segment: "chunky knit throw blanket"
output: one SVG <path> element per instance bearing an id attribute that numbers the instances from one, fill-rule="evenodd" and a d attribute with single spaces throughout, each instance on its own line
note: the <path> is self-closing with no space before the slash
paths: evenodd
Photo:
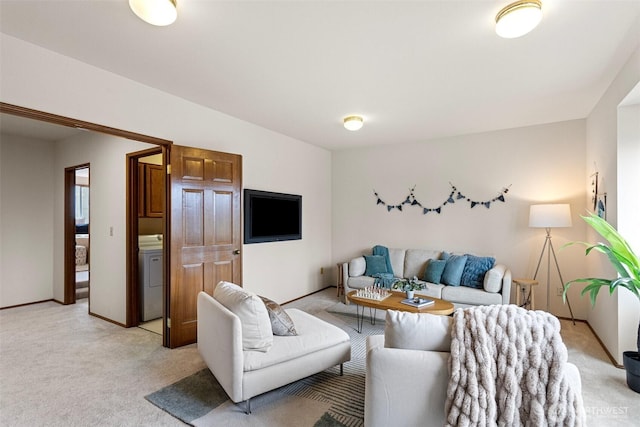
<path id="1" fill-rule="evenodd" d="M 564 376 L 564 369 L 567 359 L 567 350 L 561 338 L 559 319 L 545 312 L 527 310 L 513 305 L 495 305 L 456 310 L 452 328 L 451 356 L 449 360 L 450 380 L 447 390 L 445 413 L 447 426 L 581 426 L 585 423 L 581 401 Z"/>

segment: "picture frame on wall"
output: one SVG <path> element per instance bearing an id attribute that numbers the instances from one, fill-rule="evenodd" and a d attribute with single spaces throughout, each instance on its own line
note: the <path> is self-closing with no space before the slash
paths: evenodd
<path id="1" fill-rule="evenodd" d="M 596 206 L 595 211 L 598 216 L 603 219 L 606 220 L 606 198 L 607 194 L 605 193 L 600 193 L 602 194 L 597 194 L 596 201 Z"/>
<path id="2" fill-rule="evenodd" d="M 593 206 L 592 208 L 595 213 L 597 211 L 597 207 L 598 185 L 598 172 L 595 172 L 590 176 L 591 180 L 591 202 Z"/>

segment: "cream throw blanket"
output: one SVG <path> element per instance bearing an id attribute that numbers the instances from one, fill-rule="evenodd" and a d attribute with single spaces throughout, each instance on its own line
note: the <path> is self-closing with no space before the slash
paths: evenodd
<path id="1" fill-rule="evenodd" d="M 445 413 L 447 426 L 584 426 L 584 411 L 577 396 L 564 376 L 564 367 L 567 360 L 567 350 L 561 338 L 559 319 L 545 312 L 527 310 L 513 305 L 495 305 L 456 310 L 452 328 L 451 356 L 449 360 L 450 380 L 447 390 Z"/>

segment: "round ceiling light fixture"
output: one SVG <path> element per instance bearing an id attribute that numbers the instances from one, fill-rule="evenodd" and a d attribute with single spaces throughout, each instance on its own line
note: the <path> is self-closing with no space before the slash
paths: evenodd
<path id="1" fill-rule="evenodd" d="M 542 18 L 542 5 L 540 0 L 521 0 L 510 4 L 502 9 L 496 16 L 496 33 L 503 38 L 516 38 L 525 35 L 534 29 L 540 22 Z"/>
<path id="2" fill-rule="evenodd" d="M 344 127 L 349 130 L 352 131 L 356 131 L 362 128 L 364 120 L 361 116 L 353 115 L 351 116 L 345 117 L 343 121 L 344 123 Z"/>
<path id="3" fill-rule="evenodd" d="M 171 24 L 177 19 L 177 0 L 129 0 L 129 5 L 131 9 L 139 18 L 148 23 L 157 26 L 166 26 Z"/>

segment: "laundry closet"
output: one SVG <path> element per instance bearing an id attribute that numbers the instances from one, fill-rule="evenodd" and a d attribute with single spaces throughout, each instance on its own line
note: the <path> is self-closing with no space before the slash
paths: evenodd
<path id="1" fill-rule="evenodd" d="M 146 322 L 162 318 L 163 311 L 163 248 L 164 238 L 163 233 L 164 185 L 164 178 L 161 154 L 139 158 L 139 189 L 138 212 L 138 244 L 139 282 L 140 322 Z"/>

